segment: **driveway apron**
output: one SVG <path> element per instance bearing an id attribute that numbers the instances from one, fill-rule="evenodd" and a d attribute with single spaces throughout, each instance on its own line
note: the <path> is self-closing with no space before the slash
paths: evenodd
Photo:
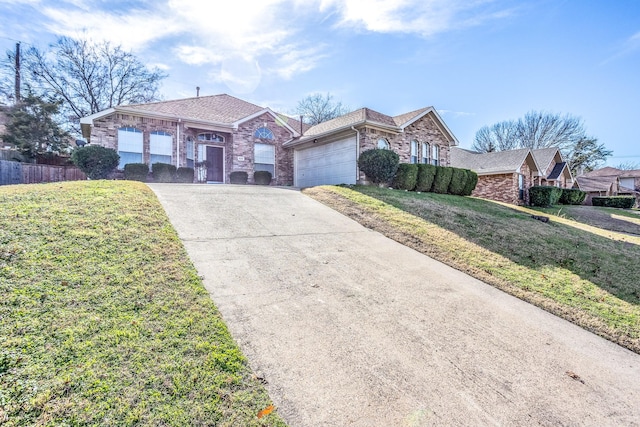
<path id="1" fill-rule="evenodd" d="M 619 426 L 640 425 L 640 356 L 382 236 L 292 189 L 255 186 L 152 184 L 207 289 L 257 376 L 262 377 L 279 413 L 292 426 L 542 425 L 568 425 Z"/>

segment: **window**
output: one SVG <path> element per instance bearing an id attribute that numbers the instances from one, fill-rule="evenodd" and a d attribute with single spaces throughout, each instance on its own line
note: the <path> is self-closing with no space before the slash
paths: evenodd
<path id="1" fill-rule="evenodd" d="M 274 139 L 274 135 L 272 131 L 265 126 L 264 126 L 257 129 L 254 134 L 254 137 L 262 139 L 268 139 L 272 140 Z"/>
<path id="2" fill-rule="evenodd" d="M 255 143 L 254 148 L 254 171 L 269 171 L 274 178 L 275 176 L 275 172 L 274 168 L 275 160 L 275 146 L 270 144 Z"/>
<path id="3" fill-rule="evenodd" d="M 425 143 L 422 143 L 422 163 L 425 164 L 429 164 L 429 160 L 430 148 L 429 144 Z"/>
<path id="4" fill-rule="evenodd" d="M 524 194 L 525 182 L 524 175 L 520 174 L 518 176 L 519 200 L 524 200 Z"/>
<path id="5" fill-rule="evenodd" d="M 410 144 L 410 164 L 414 164 L 418 163 L 418 143 L 416 140 L 412 140 Z"/>
<path id="6" fill-rule="evenodd" d="M 434 144 L 432 147 L 432 164 L 437 166 L 439 163 L 439 146 L 438 146 Z"/>
<path id="7" fill-rule="evenodd" d="M 195 149 L 194 145 L 195 145 L 192 137 L 188 137 L 186 141 L 186 166 L 190 168 L 194 168 L 195 153 Z"/>
<path id="8" fill-rule="evenodd" d="M 172 160 L 172 147 L 173 139 L 171 134 L 161 131 L 154 131 L 150 133 L 150 164 L 152 169 L 154 163 L 164 163 L 171 164 Z"/>
<path id="9" fill-rule="evenodd" d="M 220 135 L 213 133 L 202 133 L 198 134 L 197 139 L 201 141 L 216 142 L 224 142 L 224 137 Z"/>
<path id="10" fill-rule="evenodd" d="M 142 163 L 143 159 L 142 155 L 143 151 L 143 134 L 140 130 L 133 128 L 126 127 L 118 129 L 118 153 L 120 157 L 120 161 L 118 167 L 120 169 L 124 169 L 125 164 L 134 163 Z"/>
<path id="11" fill-rule="evenodd" d="M 377 148 L 380 149 L 387 149 L 387 151 L 390 147 L 389 144 L 387 140 L 383 138 L 379 138 L 377 142 Z"/>

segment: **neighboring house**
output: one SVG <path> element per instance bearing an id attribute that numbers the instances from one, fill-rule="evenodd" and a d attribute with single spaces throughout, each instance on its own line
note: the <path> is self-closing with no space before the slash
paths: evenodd
<path id="1" fill-rule="evenodd" d="M 512 204 L 528 204 L 528 194 L 526 190 L 535 184 L 535 179 L 541 170 L 529 148 L 512 150 L 481 153 L 455 147 L 451 151 L 451 166 L 472 170 L 478 174 L 478 182 L 472 196 L 494 200 Z"/>
<path id="2" fill-rule="evenodd" d="M 255 171 L 266 170 L 271 171 L 276 185 L 292 185 L 303 187 L 324 184 L 354 184 L 365 179 L 356 166 L 359 152 L 376 147 L 392 149 L 400 155 L 401 161 L 449 165 L 449 147 L 458 143 L 456 139 L 434 109 L 430 107 L 393 117 L 364 108 L 312 127 L 296 120 L 231 96 L 224 94 L 185 99 L 114 107 L 81 119 L 82 134 L 90 143 L 116 149 L 121 157 L 120 168 L 129 163 L 170 163 L 178 166 L 195 167 L 197 182 L 229 183 L 229 174 L 234 171 L 246 171 L 251 179 Z"/>
<path id="3" fill-rule="evenodd" d="M 596 196 L 632 195 L 640 200 L 640 170 L 622 170 L 612 167 L 607 167 L 585 173 L 576 178 L 576 185 L 582 190 L 587 192 L 587 197 L 584 204 L 591 204 L 591 197 Z"/>
<path id="4" fill-rule="evenodd" d="M 563 160 L 559 150 L 555 148 L 551 148 L 532 150 L 526 148 L 511 150 L 483 153 L 457 148 L 451 148 L 451 166 L 468 169 L 475 171 L 478 175 L 478 183 L 472 195 L 478 197 L 514 204 L 529 204 L 529 198 L 528 189 L 535 185 L 543 185 L 570 188 L 573 184 L 571 173 L 567 165 Z"/>
<path id="5" fill-rule="evenodd" d="M 294 149 L 295 186 L 304 187 L 325 184 L 352 184 L 365 182 L 366 178 L 357 168 L 357 160 L 360 153 L 373 148 L 391 149 L 400 155 L 400 163 L 424 163 L 436 165 L 450 165 L 449 154 L 451 146 L 457 145 L 458 141 L 432 106 L 397 116 L 391 117 L 367 108 L 362 108 L 334 119 L 316 125 L 305 131 L 303 136 L 287 142 L 283 145 Z"/>

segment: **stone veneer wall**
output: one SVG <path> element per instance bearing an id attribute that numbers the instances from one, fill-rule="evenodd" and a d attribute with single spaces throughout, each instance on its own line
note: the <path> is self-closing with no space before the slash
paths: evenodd
<path id="1" fill-rule="evenodd" d="M 277 185 L 293 185 L 293 150 L 282 148 L 282 144 L 293 136 L 288 129 L 280 124 L 269 114 L 265 114 L 240 125 L 237 131 L 233 133 L 195 128 L 186 128 L 182 122 L 172 121 L 115 113 L 94 122 L 91 133 L 91 143 L 117 150 L 117 139 L 118 129 L 122 127 L 133 127 L 143 132 L 143 163 L 149 163 L 150 155 L 149 145 L 150 133 L 154 131 L 163 131 L 172 135 L 174 139 L 172 158 L 172 163 L 176 165 L 176 136 L 179 128 L 180 139 L 179 144 L 180 166 L 186 166 L 186 137 L 191 136 L 195 142 L 195 163 L 202 161 L 198 157 L 198 145 L 224 146 L 225 150 L 225 182 L 229 183 L 229 176 L 232 171 L 246 171 L 249 176 L 249 182 L 253 182 L 253 169 L 254 147 L 255 142 L 275 145 L 275 173 L 273 183 Z M 256 129 L 265 125 L 273 132 L 275 140 L 261 140 L 253 136 Z M 216 133 L 224 137 L 225 142 L 197 141 L 197 135 L 204 132 Z"/>
<path id="2" fill-rule="evenodd" d="M 427 115 L 405 128 L 405 132 L 396 134 L 373 128 L 368 128 L 360 129 L 360 153 L 367 150 L 377 148 L 377 141 L 381 138 L 386 138 L 390 145 L 390 148 L 399 155 L 401 163 L 409 163 L 411 154 L 411 140 L 418 140 L 418 157 L 421 161 L 422 155 L 422 142 L 428 143 L 430 148 L 434 144 L 439 146 L 439 166 L 450 166 L 450 148 L 449 143 L 432 119 Z M 359 182 L 366 182 L 365 174 L 360 171 Z"/>

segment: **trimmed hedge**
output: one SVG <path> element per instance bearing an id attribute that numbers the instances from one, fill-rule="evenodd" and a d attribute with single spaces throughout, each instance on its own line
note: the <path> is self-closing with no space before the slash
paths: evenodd
<path id="1" fill-rule="evenodd" d="M 586 192 L 582 191 L 578 189 L 573 189 L 563 188 L 559 201 L 560 204 L 569 205 L 581 205 L 584 201 L 586 197 Z"/>
<path id="2" fill-rule="evenodd" d="M 248 173 L 244 171 L 234 171 L 230 173 L 230 183 L 233 184 L 247 184 L 248 180 Z"/>
<path id="3" fill-rule="evenodd" d="M 409 191 L 413 191 L 416 186 L 418 174 L 418 164 L 410 164 L 404 163 L 399 165 L 393 180 L 392 187 L 397 189 L 401 189 Z"/>
<path id="4" fill-rule="evenodd" d="M 608 197 L 593 197 L 592 202 L 593 206 L 610 207 L 617 208 L 628 209 L 632 208 L 635 202 L 635 198 L 632 196 L 610 196 Z"/>
<path id="5" fill-rule="evenodd" d="M 194 170 L 193 168 L 185 167 L 179 167 L 176 172 L 176 182 L 181 183 L 193 183 L 194 179 Z"/>
<path id="6" fill-rule="evenodd" d="M 453 168 L 451 167 L 436 166 L 436 173 L 431 191 L 437 193 L 443 194 L 447 194 L 450 183 L 452 178 L 453 172 Z"/>
<path id="7" fill-rule="evenodd" d="M 130 164 L 125 164 L 124 169 L 124 176 L 125 180 L 141 181 L 144 182 L 147 180 L 149 172 L 149 168 L 147 164 L 143 163 L 128 163 Z"/>
<path id="8" fill-rule="evenodd" d="M 74 149 L 71 158 L 73 164 L 86 174 L 89 179 L 105 179 L 118 165 L 120 157 L 115 150 L 95 145 L 88 146 Z"/>
<path id="9" fill-rule="evenodd" d="M 358 159 L 358 166 L 360 169 L 373 184 L 386 184 L 392 180 L 399 166 L 399 155 L 393 151 L 382 149 L 371 149 L 361 153 Z"/>
<path id="10" fill-rule="evenodd" d="M 557 187 L 549 186 L 534 186 L 529 189 L 530 204 L 534 206 L 543 207 L 549 207 L 558 204 L 560 198 L 562 193 L 562 189 Z"/>
<path id="11" fill-rule="evenodd" d="M 255 171 L 253 177 L 255 183 L 261 185 L 269 185 L 271 182 L 272 178 L 272 174 L 268 171 Z"/>
<path id="12" fill-rule="evenodd" d="M 415 191 L 424 192 L 429 192 L 432 188 L 436 172 L 436 166 L 428 164 L 418 164 L 418 173 Z"/>
<path id="13" fill-rule="evenodd" d="M 457 168 L 452 168 L 452 174 L 451 181 L 448 188 L 448 193 L 454 195 L 463 195 L 465 189 L 468 176 L 465 169 Z"/>
<path id="14" fill-rule="evenodd" d="M 467 179 L 464 190 L 462 195 L 465 196 L 470 196 L 475 188 L 476 188 L 478 181 L 478 176 L 476 172 L 467 169 L 466 171 L 467 175 Z"/>
<path id="15" fill-rule="evenodd" d="M 152 174 L 155 182 L 168 183 L 175 182 L 176 170 L 176 166 L 170 164 L 162 163 L 152 163 Z"/>

